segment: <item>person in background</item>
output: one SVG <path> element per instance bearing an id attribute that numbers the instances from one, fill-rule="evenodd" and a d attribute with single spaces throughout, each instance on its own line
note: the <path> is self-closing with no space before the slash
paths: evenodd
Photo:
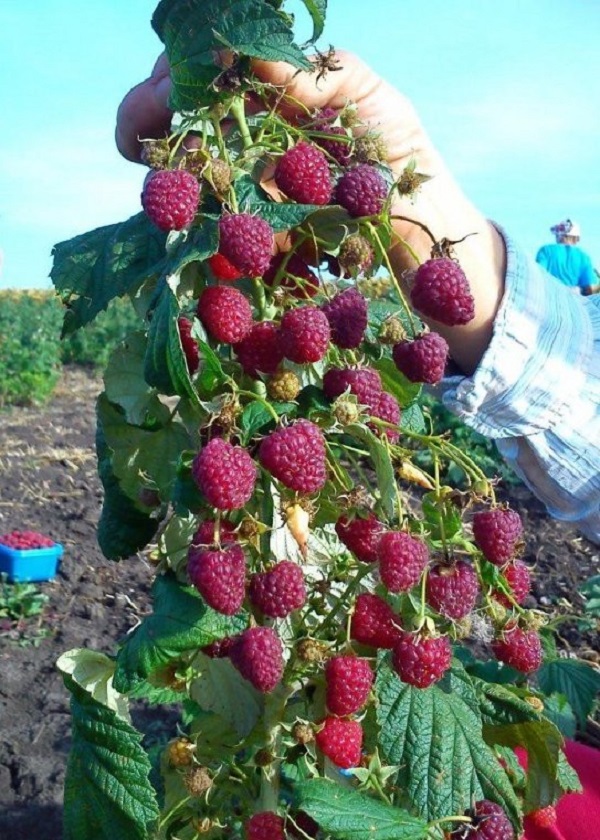
<path id="1" fill-rule="evenodd" d="M 578 246 L 581 234 L 579 225 L 570 219 L 566 219 L 553 226 L 550 230 L 556 236 L 556 243 L 546 245 L 540 248 L 535 260 L 552 275 L 573 291 L 587 296 L 600 291 L 600 285 L 598 276 L 587 253 Z"/>

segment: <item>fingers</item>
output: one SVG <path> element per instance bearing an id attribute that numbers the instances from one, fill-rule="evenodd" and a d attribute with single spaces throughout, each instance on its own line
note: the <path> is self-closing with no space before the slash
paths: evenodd
<path id="1" fill-rule="evenodd" d="M 118 149 L 125 158 L 134 161 L 139 161 L 141 148 L 140 139 L 160 137 L 169 132 L 173 112 L 167 106 L 171 85 L 167 58 L 164 54 L 159 57 L 149 78 L 132 89 L 123 100 L 118 110 L 115 137 Z"/>

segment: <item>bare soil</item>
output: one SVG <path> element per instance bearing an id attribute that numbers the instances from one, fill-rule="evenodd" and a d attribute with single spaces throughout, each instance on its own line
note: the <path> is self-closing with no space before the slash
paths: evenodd
<path id="1" fill-rule="evenodd" d="M 38 530 L 64 545 L 65 553 L 57 579 L 39 586 L 50 599 L 41 617 L 19 622 L 0 621 L 0 836 L 18 840 L 58 840 L 62 835 L 62 791 L 70 742 L 69 698 L 54 664 L 62 652 L 81 646 L 113 654 L 120 639 L 148 612 L 152 567 L 140 556 L 118 564 L 105 560 L 96 545 L 95 530 L 101 507 L 102 490 L 96 472 L 94 444 L 96 396 L 102 388 L 99 377 L 80 368 L 66 368 L 51 402 L 43 408 L 14 409 L 0 413 L 0 534 L 16 528 Z M 550 520 L 540 503 L 522 486 L 504 493 L 524 519 L 527 537 L 525 559 L 535 570 L 531 606 L 539 605 L 555 614 L 579 614 L 583 603 L 577 589 L 585 579 L 600 572 L 600 551 L 566 524 Z M 575 620 L 561 626 L 559 643 L 564 649 L 596 663 L 600 660 L 593 633 L 580 631 Z M 140 704 L 134 712 L 134 723 L 151 738 L 173 713 L 161 710 L 149 711 Z"/>

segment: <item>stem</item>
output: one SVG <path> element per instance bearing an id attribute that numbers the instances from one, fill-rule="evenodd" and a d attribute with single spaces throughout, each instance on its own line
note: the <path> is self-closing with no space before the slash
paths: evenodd
<path id="1" fill-rule="evenodd" d="M 387 252 L 382 243 L 376 228 L 371 222 L 367 222 L 367 226 L 371 234 L 376 241 L 382 254 L 382 258 L 386 267 L 389 272 L 397 294 L 400 301 L 410 321 L 413 332 L 413 336 L 416 336 L 420 331 L 416 322 L 415 317 L 395 274 L 391 265 Z M 407 244 L 406 246 L 418 262 L 418 260 Z"/>
<path id="2" fill-rule="evenodd" d="M 266 733 L 265 748 L 277 756 L 273 762 L 262 770 L 260 800 L 260 809 L 267 811 L 277 811 L 279 799 L 279 769 L 282 760 L 279 755 L 281 725 L 284 715 L 287 701 L 293 693 L 293 687 L 282 685 L 279 689 L 271 694 L 267 694 L 265 698 L 264 724 Z"/>
<path id="3" fill-rule="evenodd" d="M 238 389 L 237 394 L 248 397 L 255 401 L 259 402 L 269 413 L 273 419 L 277 422 L 279 422 L 279 417 L 269 402 L 254 392 Z"/>
<path id="4" fill-rule="evenodd" d="M 340 611 L 341 607 L 345 604 L 349 597 L 355 592 L 363 578 L 372 571 L 371 567 L 365 564 L 364 568 L 360 568 L 358 572 L 349 585 L 345 592 L 337 601 L 323 622 L 316 629 L 313 633 L 316 639 L 321 637 L 325 630 L 329 629 L 334 619 Z"/>
<path id="5" fill-rule="evenodd" d="M 325 441 L 326 450 L 329 456 L 327 460 L 330 468 L 334 474 L 340 486 L 345 490 L 351 490 L 353 485 L 348 476 L 348 481 L 346 481 L 346 477 L 337 465 L 335 458 L 329 443 Z"/>
<path id="6" fill-rule="evenodd" d="M 265 315 L 266 305 L 266 299 L 265 290 L 263 285 L 259 278 L 252 278 L 252 293 L 254 302 L 259 314 L 260 319 L 263 319 Z"/>
<path id="7" fill-rule="evenodd" d="M 233 98 L 230 107 L 230 111 L 233 115 L 239 128 L 245 150 L 253 146 L 253 139 L 250 132 L 245 113 L 244 100 L 243 96 L 237 96 Z"/>

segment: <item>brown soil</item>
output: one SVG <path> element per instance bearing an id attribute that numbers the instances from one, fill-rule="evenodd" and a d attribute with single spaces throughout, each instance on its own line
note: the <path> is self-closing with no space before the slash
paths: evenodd
<path id="1" fill-rule="evenodd" d="M 117 565 L 104 559 L 95 542 L 95 530 L 101 506 L 101 488 L 97 478 L 94 448 L 94 402 L 102 384 L 96 376 L 77 368 L 67 368 L 50 404 L 42 408 L 16 409 L 0 414 L 0 534 L 16 528 L 37 530 L 64 544 L 65 552 L 57 579 L 40 586 L 50 599 L 42 616 L 25 622 L 0 623 L 0 721 L 0 836 L 18 840 L 58 840 L 61 836 L 62 790 L 70 741 L 69 696 L 54 665 L 60 653 L 81 646 L 113 654 L 118 641 L 149 609 L 149 589 L 153 569 L 139 556 Z M 581 613 L 582 602 L 577 590 L 585 579 L 600 572 L 599 549 L 577 535 L 568 525 L 551 520 L 528 491 L 519 486 L 507 495 L 523 516 L 527 535 L 526 562 L 536 566 L 532 605 L 538 604 L 555 613 Z M 594 662 L 600 658 L 594 649 L 593 634 L 580 632 L 575 621 L 562 626 L 560 645 Z M 134 724 L 150 735 L 162 726 L 165 711 L 151 712 L 140 705 L 134 712 Z"/>

